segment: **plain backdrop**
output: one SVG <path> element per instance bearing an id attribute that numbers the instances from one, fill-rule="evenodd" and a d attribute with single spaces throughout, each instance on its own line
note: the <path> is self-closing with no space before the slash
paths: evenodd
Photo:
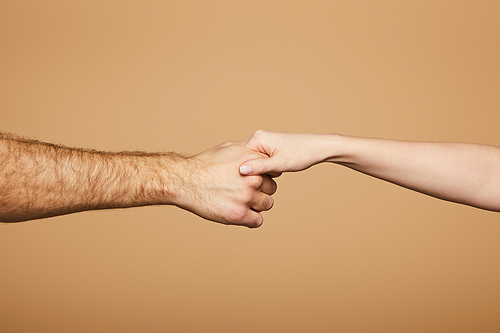
<path id="1" fill-rule="evenodd" d="M 332 133 L 411 140 L 471 142 L 500 145 L 500 1 L 485 1 L 33 1 L 0 0 L 0 130 L 54 143 L 106 150 L 173 151 L 194 154 L 228 140 L 245 140 L 257 129 L 292 132 Z M 433 199 L 331 164 L 280 177 L 275 207 L 265 214 L 264 226 L 255 230 L 212 223 L 174 207 L 154 207 L 88 212 L 24 223 L 0 225 L 0 331 L 5 332 L 415 332 L 500 332 L 500 214 Z"/>

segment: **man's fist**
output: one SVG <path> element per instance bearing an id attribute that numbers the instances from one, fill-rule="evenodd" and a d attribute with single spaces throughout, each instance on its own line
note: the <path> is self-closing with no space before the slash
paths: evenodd
<path id="1" fill-rule="evenodd" d="M 259 227 L 263 223 L 263 218 L 259 212 L 271 209 L 274 203 L 271 195 L 275 193 L 277 185 L 268 175 L 241 176 L 238 171 L 239 166 L 243 161 L 251 160 L 268 159 L 267 156 L 244 147 L 242 144 L 227 142 L 187 159 L 184 169 L 187 173 L 179 177 L 183 183 L 178 186 L 179 195 L 176 196 L 175 204 L 204 218 L 225 224 L 241 225 L 253 228 Z"/>

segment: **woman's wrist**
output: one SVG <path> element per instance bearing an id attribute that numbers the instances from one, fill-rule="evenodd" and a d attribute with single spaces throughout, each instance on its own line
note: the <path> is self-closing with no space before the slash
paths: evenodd
<path id="1" fill-rule="evenodd" d="M 323 148 L 325 152 L 323 161 L 326 162 L 342 164 L 345 163 L 352 163 L 353 151 L 354 153 L 353 145 L 354 137 L 338 134 L 327 134 L 324 140 L 324 148 Z"/>

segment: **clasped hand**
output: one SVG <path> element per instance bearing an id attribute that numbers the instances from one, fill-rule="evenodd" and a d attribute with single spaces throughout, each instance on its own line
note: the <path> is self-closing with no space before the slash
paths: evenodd
<path id="1" fill-rule="evenodd" d="M 282 172 L 303 170 L 318 162 L 313 158 L 314 154 L 308 159 L 294 153 L 303 146 L 305 151 L 305 144 L 304 137 L 308 134 L 293 134 L 256 131 L 247 142 L 227 142 L 188 159 L 189 166 L 185 169 L 190 170 L 189 183 L 183 185 L 184 195 L 180 196 L 177 205 L 194 213 L 206 219 L 226 224 L 240 225 L 255 228 L 261 226 L 263 222 L 262 211 L 267 211 L 273 207 L 274 202 L 272 196 L 276 191 L 277 185 L 273 178 L 280 176 Z"/>

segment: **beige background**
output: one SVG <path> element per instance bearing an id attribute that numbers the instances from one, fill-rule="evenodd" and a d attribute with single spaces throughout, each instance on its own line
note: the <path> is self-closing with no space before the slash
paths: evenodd
<path id="1" fill-rule="evenodd" d="M 467 141 L 500 145 L 500 26 L 498 1 L 281 1 L 4 1 L 0 1 L 0 129 L 50 142 L 98 149 L 199 152 L 224 141 L 247 139 L 255 129 L 317 133 L 336 132 L 355 135 L 416 140 Z M 319 165 L 307 171 L 280 177 L 275 209 L 265 214 L 265 225 L 256 230 L 213 224 L 172 206 L 83 213 L 26 223 L 0 225 L 0 332 L 494 332 L 500 331 L 500 215 L 433 199 L 334 165 Z"/>

